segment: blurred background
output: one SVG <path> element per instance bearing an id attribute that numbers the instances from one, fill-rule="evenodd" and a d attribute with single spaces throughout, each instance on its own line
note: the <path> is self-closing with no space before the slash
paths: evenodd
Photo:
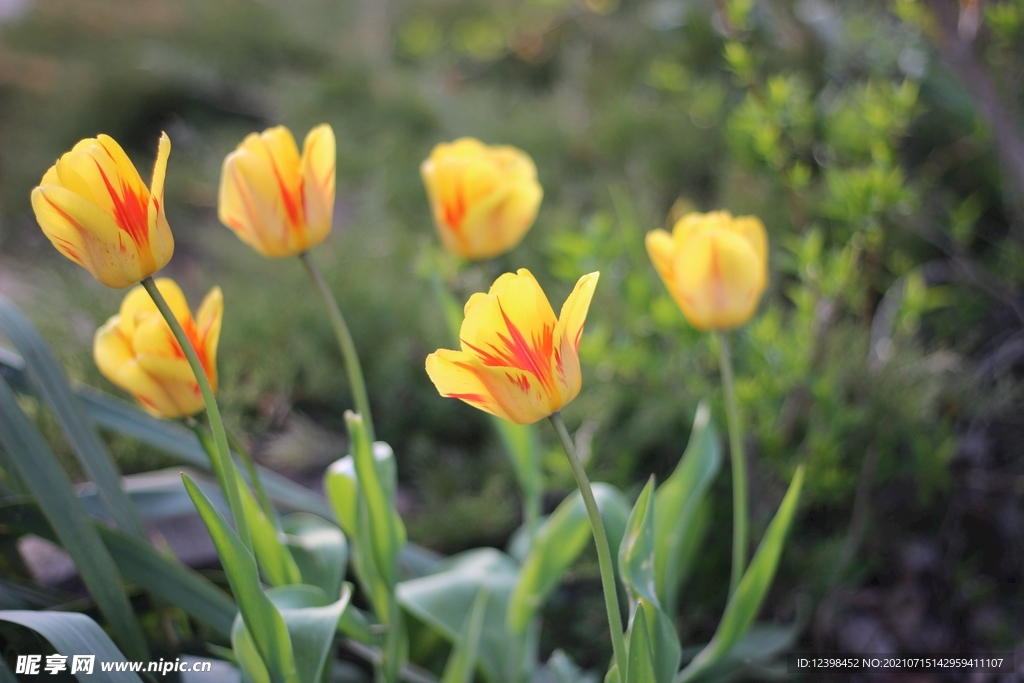
<path id="1" fill-rule="evenodd" d="M 172 138 L 165 202 L 177 249 L 165 273 L 179 280 L 194 305 L 214 283 L 225 290 L 225 315 L 219 355 L 222 404 L 235 431 L 247 433 L 258 461 L 316 487 L 323 467 L 345 452 L 343 412 L 350 405 L 343 366 L 326 319 L 296 260 L 268 261 L 242 244 L 215 219 L 220 162 L 246 134 L 283 122 L 300 138 L 315 124 L 330 122 L 338 138 L 336 228 L 314 254 L 339 298 L 362 356 L 380 437 L 394 446 L 410 540 L 447 553 L 479 545 L 503 546 L 520 522 L 514 475 L 483 413 L 437 395 L 422 368 L 426 354 L 449 343 L 424 273 L 438 261 L 462 300 L 506 270 L 530 267 L 557 307 L 583 272 L 603 272 L 583 340 L 584 390 L 565 412 L 593 476 L 636 494 L 650 472 L 664 479 L 681 456 L 698 399 L 707 395 L 724 423 L 715 356 L 706 337 L 688 326 L 646 259 L 642 236 L 692 209 L 761 216 L 771 241 L 771 282 L 758 316 L 735 335 L 739 396 L 748 424 L 754 538 L 761 535 L 798 463 L 808 467 L 803 505 L 763 618 L 791 618 L 807 595 L 814 606 L 801 646 L 822 651 L 1008 651 L 1022 642 L 1024 559 L 1024 118 L 1024 1 L 630 0 L 0 0 L 0 291 L 24 309 L 58 351 L 72 378 L 117 393 L 91 362 L 92 333 L 118 309 L 121 297 L 57 254 L 35 224 L 28 196 L 50 164 L 82 138 L 106 132 L 120 142 L 147 179 L 161 129 Z M 461 268 L 439 248 L 417 167 L 436 143 L 467 135 L 520 147 L 535 159 L 545 194 L 537 222 L 520 247 L 493 262 Z M 683 597 L 682 641 L 709 638 L 726 597 L 731 523 L 728 472 L 716 481 L 710 531 Z M 595 560 L 582 563 L 549 607 L 544 628 L 583 665 L 597 665 L 603 616 Z M 574 486 L 546 425 L 538 426 L 551 454 L 545 461 L 549 510 Z M 111 437 L 125 474 L 172 464 L 124 438 Z M 36 417 L 60 448 L 59 432 L 41 411 Z"/>

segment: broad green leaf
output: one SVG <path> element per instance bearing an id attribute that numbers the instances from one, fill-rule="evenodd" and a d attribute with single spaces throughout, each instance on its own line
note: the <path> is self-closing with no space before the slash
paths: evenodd
<path id="1" fill-rule="evenodd" d="M 346 537 L 338 527 L 324 519 L 307 513 L 295 513 L 285 517 L 282 521 L 282 529 L 286 535 L 286 542 L 300 572 L 303 583 L 320 587 L 331 601 L 337 599 L 340 593 L 348 559 L 348 546 Z"/>
<path id="2" fill-rule="evenodd" d="M 771 624 L 754 624 L 743 636 L 726 656 L 716 664 L 709 667 L 701 674 L 701 679 L 712 680 L 734 679 L 742 671 L 771 664 L 794 647 L 806 624 L 806 614 L 797 618 L 792 624 L 785 626 L 778 626 Z"/>
<path id="3" fill-rule="evenodd" d="M 34 391 L 52 410 L 69 444 L 91 480 L 95 483 L 100 497 L 114 522 L 119 528 L 140 538 L 148 539 L 142 520 L 122 488 L 120 475 L 106 447 L 100 439 L 94 423 L 75 395 L 61 366 L 49 346 L 31 324 L 9 300 L 0 295 L 0 328 L 17 348 L 25 362 L 25 370 Z"/>
<path id="4" fill-rule="evenodd" d="M 11 464 L 31 491 L 62 545 L 72 558 L 85 584 L 118 640 L 132 658 L 143 659 L 147 651 L 141 630 L 122 587 L 119 572 L 82 504 L 75 494 L 67 477 L 35 426 L 21 409 L 13 392 L 5 380 L 0 379 L 0 443 Z"/>
<path id="5" fill-rule="evenodd" d="M 296 667 L 287 629 L 281 614 L 263 591 L 259 581 L 259 574 L 255 559 L 228 524 L 222 514 L 217 511 L 191 478 L 183 474 L 183 481 L 211 536 L 238 604 L 241 616 L 257 650 L 269 673 L 272 683 L 294 683 L 297 679 Z"/>
<path id="6" fill-rule="evenodd" d="M 456 641 L 481 587 L 487 587 L 490 592 L 482 627 L 479 649 L 480 666 L 486 678 L 493 683 L 516 680 L 523 656 L 524 639 L 508 631 L 506 627 L 506 614 L 508 602 L 517 578 L 518 566 L 514 559 L 493 548 L 479 548 L 455 555 L 442 562 L 434 574 L 397 584 L 397 595 L 402 606 L 422 621 L 430 625 L 451 642 Z"/>
<path id="7" fill-rule="evenodd" d="M 358 609 L 354 606 L 350 604 L 343 613 L 339 621 L 338 629 L 347 636 L 363 644 L 372 645 L 377 643 L 378 639 L 371 629 L 370 623 L 367 617 Z"/>
<path id="8" fill-rule="evenodd" d="M 508 623 L 511 631 L 524 634 L 533 616 L 562 577 L 592 538 L 590 523 L 582 497 L 576 490 L 564 500 L 540 528 L 529 554 L 523 564 L 516 587 L 508 606 Z M 594 483 L 592 487 L 613 553 L 620 546 L 629 512 L 629 504 L 616 488 L 605 483 Z"/>
<path id="9" fill-rule="evenodd" d="M 67 664 L 70 671 L 73 655 L 90 654 L 95 655 L 94 669 L 88 680 L 97 683 L 142 683 L 139 676 L 131 672 L 102 672 L 99 662 L 125 662 L 125 658 L 101 627 L 86 615 L 72 612 L 14 611 L 0 611 L 0 621 L 14 623 L 30 629 L 40 634 L 60 653 L 68 657 Z M 149 660 L 144 654 L 140 661 Z"/>
<path id="10" fill-rule="evenodd" d="M 623 582 L 631 592 L 633 600 L 642 597 L 660 609 L 655 584 L 655 548 L 654 499 L 655 477 L 652 475 L 639 496 L 627 520 L 626 529 L 619 547 L 618 558 L 619 571 Z"/>
<path id="11" fill-rule="evenodd" d="M 115 563 L 125 580 L 140 586 L 152 594 L 180 608 L 221 635 L 228 637 L 237 609 L 230 597 L 202 575 L 179 562 L 174 558 L 158 551 L 149 544 L 126 533 L 97 522 L 95 526 Z M 0 524 L 56 542 L 60 541 L 34 501 L 28 500 L 23 502 L 13 502 L 0 506 Z"/>
<path id="12" fill-rule="evenodd" d="M 267 669 L 250 634 L 246 628 L 240 614 L 235 618 L 231 634 L 232 651 L 243 675 L 243 680 L 247 683 L 271 683 L 271 679 Z"/>
<path id="13" fill-rule="evenodd" d="M 477 662 L 479 645 L 483 629 L 483 623 L 490 592 L 488 586 L 483 586 L 479 590 L 447 662 L 440 683 L 471 683 Z"/>
<path id="14" fill-rule="evenodd" d="M 653 655 L 653 666 L 656 680 L 660 683 L 669 683 L 679 670 L 682 651 L 673 621 L 665 612 L 645 599 L 640 597 L 638 603 L 644 609 Z"/>
<path id="15" fill-rule="evenodd" d="M 315 586 L 303 585 L 288 586 L 271 589 L 267 595 L 279 610 L 289 631 L 300 683 L 319 683 L 338 628 L 339 619 L 351 600 L 351 587 L 347 583 L 342 589 L 339 599 L 331 602 L 322 589 Z"/>
<path id="16" fill-rule="evenodd" d="M 727 605 L 722 619 L 711 641 L 676 678 L 677 683 L 683 683 L 692 680 L 710 666 L 723 659 L 740 640 L 750 627 L 772 582 L 784 546 L 786 535 L 797 507 L 804 476 L 803 465 L 797 469 L 788 491 L 737 588 Z"/>
<path id="17" fill-rule="evenodd" d="M 694 553 L 699 546 L 702 530 L 706 529 L 707 517 L 702 515 L 702 502 L 709 487 L 720 469 L 722 460 L 720 442 L 707 401 L 702 401 L 698 406 L 687 448 L 672 475 L 659 487 L 655 496 L 655 536 L 657 593 L 664 608 L 671 613 L 677 604 L 677 592 L 690 566 Z"/>
<path id="18" fill-rule="evenodd" d="M 635 609 L 629 634 L 628 645 L 627 670 L 624 683 L 657 683 L 655 677 L 653 655 L 646 617 L 646 612 L 639 604 Z"/>
<path id="19" fill-rule="evenodd" d="M 324 489 L 329 502 L 333 509 L 340 526 L 349 537 L 356 537 L 358 525 L 357 519 L 359 496 L 359 487 L 354 458 L 348 455 L 332 463 L 325 472 L 324 479 Z"/>
<path id="20" fill-rule="evenodd" d="M 361 416 L 349 411 L 345 413 L 360 491 L 365 502 L 368 515 L 367 523 L 369 528 L 373 559 L 378 573 L 387 586 L 393 586 L 396 580 L 396 563 L 399 546 L 398 535 L 395 528 L 392 502 L 389 498 L 387 488 L 381 477 L 373 452 L 372 444 L 368 441 Z"/>

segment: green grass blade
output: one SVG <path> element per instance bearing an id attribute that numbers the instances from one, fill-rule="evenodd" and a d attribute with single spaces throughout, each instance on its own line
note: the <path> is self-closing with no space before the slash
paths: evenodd
<path id="1" fill-rule="evenodd" d="M 183 474 L 184 483 L 211 536 L 238 604 L 246 629 L 251 635 L 262 660 L 267 667 L 273 683 L 292 683 L 296 678 L 296 668 L 287 628 L 281 614 L 264 592 L 261 587 L 255 558 L 245 547 L 220 512 L 216 510 L 192 479 Z"/>
<path id="2" fill-rule="evenodd" d="M 446 665 L 440 683 L 471 683 L 477 662 L 480 641 L 483 629 L 484 618 L 490 594 L 490 589 L 483 585 L 478 591 L 469 614 L 466 618 L 456 643 L 452 650 Z"/>
<path id="3" fill-rule="evenodd" d="M 71 665 L 71 656 L 78 654 L 95 654 L 94 670 L 87 680 L 99 683 L 142 683 L 139 676 L 131 672 L 103 672 L 100 668 L 100 662 L 122 662 L 126 661 L 124 656 L 97 623 L 85 615 L 71 612 L 0 611 L 0 620 L 17 624 L 35 631 L 44 637 L 59 653 L 68 657 L 67 664 L 69 672 Z M 146 656 L 136 661 L 146 661 Z"/>
<path id="4" fill-rule="evenodd" d="M 147 651 L 141 630 L 121 585 L 120 577 L 115 564 L 92 524 L 84 506 L 75 494 L 68 479 L 35 426 L 21 409 L 13 392 L 4 379 L 0 381 L 0 442 L 19 475 L 32 492 L 41 509 L 74 562 L 85 584 L 120 643 L 134 659 L 143 659 Z"/>
<path id="5" fill-rule="evenodd" d="M 678 590 L 693 558 L 706 518 L 702 517 L 701 504 L 722 463 L 720 440 L 711 417 L 710 406 L 703 400 L 697 409 L 688 445 L 676 469 L 659 488 L 655 496 L 655 532 L 657 592 L 665 609 L 672 612 L 678 602 Z"/>
<path id="6" fill-rule="evenodd" d="M 525 633 L 531 619 L 558 582 L 593 537 L 583 499 L 577 491 L 566 498 L 541 526 L 530 552 L 522 566 L 517 583 L 508 607 L 508 624 L 511 631 L 520 634 Z M 612 548 L 619 548 L 629 513 L 629 504 L 614 486 L 595 482 L 592 487 Z"/>
<path id="7" fill-rule="evenodd" d="M 727 605 L 722 619 L 711 641 L 676 678 L 677 683 L 689 682 L 709 667 L 724 658 L 749 629 L 772 582 L 784 545 L 787 533 L 797 508 L 804 476 L 804 468 L 800 465 L 779 508 L 735 592 Z"/>
<path id="8" fill-rule="evenodd" d="M 74 393 L 59 362 L 43 338 L 12 302 L 0 295 L 0 328 L 15 345 L 25 362 L 25 372 L 35 393 L 51 408 L 68 442 L 85 471 L 96 485 L 98 493 L 111 518 L 118 527 L 143 539 L 148 539 L 142 519 L 121 487 L 120 475 L 91 418 Z"/>
<path id="9" fill-rule="evenodd" d="M 643 598 L 660 608 L 655 583 L 654 498 L 655 478 L 652 474 L 635 504 L 626 523 L 626 530 L 619 547 L 618 562 L 621 579 L 630 591 L 634 600 Z"/>

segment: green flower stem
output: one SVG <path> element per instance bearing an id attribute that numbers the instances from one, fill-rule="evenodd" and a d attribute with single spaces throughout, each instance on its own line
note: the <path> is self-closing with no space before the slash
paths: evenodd
<path id="1" fill-rule="evenodd" d="M 624 681 L 627 668 L 626 647 L 624 638 L 611 552 L 599 510 L 588 478 L 575 450 L 575 446 L 568 432 L 560 413 L 556 411 L 549 418 L 556 431 L 574 474 L 588 514 L 598 554 L 599 565 L 619 681 Z"/>
<path id="2" fill-rule="evenodd" d="M 746 465 L 743 449 L 741 418 L 736 399 L 733 370 L 727 334 L 722 332 L 714 332 L 719 347 L 721 376 L 725 400 L 728 425 L 732 470 L 734 531 L 733 535 L 732 564 L 729 595 L 733 595 L 741 579 L 746 567 L 746 558 L 748 527 L 748 495 Z"/>
<path id="3" fill-rule="evenodd" d="M 240 458 L 249 476 L 251 484 L 255 490 L 257 497 L 264 512 L 277 531 L 281 532 L 280 520 L 259 476 L 251 456 L 244 444 L 230 431 L 226 431 L 228 441 L 231 448 Z"/>
<path id="4" fill-rule="evenodd" d="M 376 440 L 365 383 L 355 345 L 335 298 L 307 252 L 299 253 L 299 258 L 328 309 L 329 316 L 341 349 L 355 405 L 363 420 L 368 440 L 372 444 Z"/>
<path id="5" fill-rule="evenodd" d="M 234 468 L 223 423 L 211 385 L 195 349 L 150 275 L 140 282 L 144 286 L 167 323 L 190 365 L 203 397 L 208 418 L 213 433 L 218 461 L 217 465 L 224 475 L 222 484 L 239 536 L 247 549 L 252 550 L 252 543 L 247 523 L 243 513 L 237 478 L 233 476 Z"/>

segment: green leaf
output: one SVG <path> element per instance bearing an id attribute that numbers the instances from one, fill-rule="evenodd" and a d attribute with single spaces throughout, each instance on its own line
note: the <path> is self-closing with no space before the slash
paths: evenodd
<path id="1" fill-rule="evenodd" d="M 488 586 L 483 586 L 478 591 L 469 614 L 465 620 L 457 641 L 454 646 L 447 662 L 440 683 L 471 683 L 477 662 L 479 645 L 482 633 L 483 624 L 490 592 Z"/>
<path id="2" fill-rule="evenodd" d="M 90 618 L 82 614 L 69 612 L 15 611 L 0 611 L 0 621 L 10 622 L 30 629 L 40 634 L 60 653 L 68 657 L 67 664 L 69 672 L 74 655 L 88 654 L 95 655 L 94 670 L 87 680 L 97 683 L 143 683 L 134 672 L 102 672 L 99 662 L 125 662 L 125 658 L 101 627 Z M 149 657 L 143 656 L 139 661 L 145 661 Z"/>
<path id="3" fill-rule="evenodd" d="M 348 559 L 348 546 L 346 537 L 338 527 L 319 517 L 305 513 L 295 513 L 282 519 L 282 528 L 285 534 L 288 547 L 300 572 L 303 583 L 320 587 L 332 601 L 337 599 L 340 594 Z"/>
<path id="4" fill-rule="evenodd" d="M 746 633 L 757 614 L 766 593 L 772 582 L 784 546 L 785 538 L 798 504 L 804 476 L 804 470 L 802 465 L 797 469 L 790 486 L 780 506 L 734 594 L 727 604 L 723 617 L 711 641 L 676 678 L 676 683 L 684 683 L 693 679 L 709 667 L 724 658 Z"/>
<path id="5" fill-rule="evenodd" d="M 629 634 L 628 645 L 627 671 L 624 683 L 656 683 L 654 671 L 653 653 L 648 630 L 645 610 L 639 605 L 635 608 Z"/>
<path id="6" fill-rule="evenodd" d="M 348 455 L 332 463 L 325 472 L 324 479 L 324 489 L 330 504 L 341 527 L 347 535 L 354 538 L 357 534 L 358 524 L 357 518 L 359 503 L 359 487 L 354 458 Z"/>
<path id="7" fill-rule="evenodd" d="M 537 674 L 534 678 L 535 683 L 599 683 L 596 675 L 590 672 L 584 672 L 562 649 L 556 649 L 542 668 L 538 670 Z"/>
<path id="8" fill-rule="evenodd" d="M 678 671 L 682 654 L 682 650 L 673 621 L 665 612 L 641 597 L 638 602 L 645 612 L 649 636 L 653 653 L 653 664 L 656 680 L 662 683 L 669 683 Z"/>
<path id="9" fill-rule="evenodd" d="M 256 557 L 268 580 L 273 586 L 283 586 L 303 583 L 302 575 L 288 547 L 271 520 L 267 517 L 241 475 L 236 469 L 239 491 L 242 502 L 243 513 L 248 524 Z"/>
<path id="10" fill-rule="evenodd" d="M 388 491 L 381 477 L 373 451 L 372 444 L 368 441 L 361 416 L 347 410 L 345 417 L 349 432 L 359 487 L 366 505 L 374 565 L 380 576 L 387 586 L 393 586 L 396 581 L 396 563 L 399 546 L 398 535 L 395 528 L 392 501 L 388 495 Z"/>
<path id="11" fill-rule="evenodd" d="M 432 626 L 448 640 L 455 643 L 477 596 L 481 588 L 486 587 L 490 591 L 483 623 L 479 648 L 480 666 L 487 679 L 493 682 L 516 680 L 523 656 L 524 640 L 506 629 L 506 616 L 508 601 L 517 580 L 518 565 L 513 558 L 493 548 L 479 548 L 455 555 L 442 562 L 434 574 L 397 584 L 397 595 L 402 606 L 421 620 Z"/>
<path id="12" fill-rule="evenodd" d="M 96 423 L 101 427 L 136 439 L 201 470 L 212 471 L 209 459 L 195 434 L 189 429 L 175 422 L 156 418 L 127 402 L 87 386 L 76 386 L 75 392 Z M 311 494 L 310 490 L 269 469 L 257 465 L 256 469 L 269 495 L 277 505 L 326 517 L 330 516 L 331 512 L 325 501 L 319 496 Z"/>
<path id="13" fill-rule="evenodd" d="M 115 524 L 122 529 L 144 539 L 148 539 L 142 520 L 122 488 L 120 476 L 108 451 L 100 439 L 92 419 L 76 397 L 60 364 L 42 337 L 12 303 L 0 294 L 0 328 L 17 348 L 25 362 L 26 373 L 35 392 L 52 410 L 68 442 L 85 471 L 96 485 L 99 495 Z"/>
<path id="14" fill-rule="evenodd" d="M 338 600 L 331 601 L 319 587 L 307 585 L 296 585 L 271 589 L 267 595 L 277 607 L 287 627 L 293 649 L 300 683 L 319 683 L 337 631 L 339 621 L 351 599 L 351 586 L 345 585 Z"/>
<path id="15" fill-rule="evenodd" d="M 112 559 L 91 522 L 87 512 L 75 494 L 68 479 L 35 426 L 21 409 L 13 392 L 5 380 L 0 379 L 0 442 L 14 468 L 31 491 L 62 545 L 72 558 L 87 588 L 122 646 L 134 659 L 143 659 L 147 651 L 141 630 L 121 585 L 120 576 Z"/>
<path id="16" fill-rule="evenodd" d="M 181 564 L 172 556 L 159 552 L 150 545 L 126 533 L 97 522 L 95 526 L 107 549 L 125 580 L 140 586 L 152 594 L 180 608 L 224 637 L 229 635 L 237 609 L 230 597 L 214 584 L 197 572 Z M 55 542 L 60 542 L 51 526 L 33 501 L 10 503 L 0 506 L 0 522 L 7 527 L 34 534 Z"/>
<path id="17" fill-rule="evenodd" d="M 280 613 L 263 591 L 259 581 L 259 574 L 255 559 L 228 524 L 222 514 L 216 510 L 192 479 L 183 473 L 183 481 L 193 501 L 211 536 L 240 609 L 241 616 L 257 650 L 269 673 L 272 683 L 293 683 L 296 679 L 296 668 L 287 628 Z"/>
<path id="18" fill-rule="evenodd" d="M 582 497 L 576 490 L 564 500 L 540 528 L 528 556 L 523 564 L 516 587 L 508 606 L 508 623 L 511 631 L 524 634 L 533 616 L 575 560 L 592 538 L 590 523 Z M 592 487 L 612 550 L 619 549 L 630 507 L 622 495 L 614 486 L 595 482 Z"/>
<path id="19" fill-rule="evenodd" d="M 677 592 L 690 566 L 695 552 L 698 547 L 702 528 L 706 528 L 707 516 L 702 516 L 702 502 L 721 465 L 722 458 L 719 438 L 711 417 L 711 412 L 707 401 L 702 401 L 698 406 L 687 448 L 672 475 L 658 488 L 654 504 L 657 593 L 665 609 L 671 612 L 678 603 Z"/>
<path id="20" fill-rule="evenodd" d="M 623 582 L 631 592 L 633 599 L 643 598 L 660 608 L 655 584 L 654 499 L 655 478 L 652 474 L 635 504 L 626 523 L 626 530 L 619 547 L 618 560 L 619 571 Z"/>

